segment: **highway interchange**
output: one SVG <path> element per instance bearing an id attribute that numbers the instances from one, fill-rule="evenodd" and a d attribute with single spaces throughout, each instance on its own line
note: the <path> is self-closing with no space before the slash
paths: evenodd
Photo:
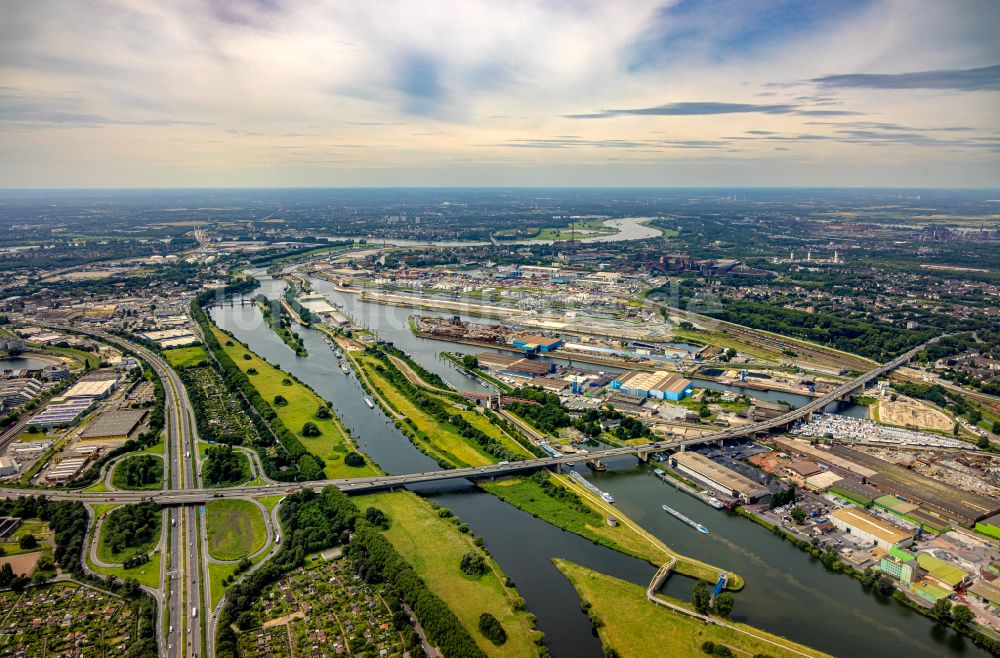
<path id="1" fill-rule="evenodd" d="M 361 493 L 456 479 L 480 479 L 557 466 L 585 459 L 596 460 L 632 455 L 644 458 L 653 452 L 676 451 L 701 444 L 755 436 L 806 418 L 912 359 L 924 346 L 920 346 L 841 385 L 800 408 L 773 419 L 682 440 L 670 440 L 590 452 L 584 457 L 578 454 L 525 460 L 481 466 L 405 474 L 313 481 L 291 485 L 270 482 L 257 486 L 243 485 L 225 488 L 206 488 L 201 481 L 198 465 L 198 440 L 193 408 L 177 373 L 156 353 L 122 338 L 100 331 L 84 331 L 74 327 L 57 327 L 63 330 L 85 333 L 138 354 L 159 375 L 165 389 L 165 489 L 155 492 L 121 491 L 91 492 L 60 489 L 42 490 L 0 488 L 0 497 L 15 497 L 43 493 L 53 499 L 80 501 L 88 505 L 130 503 L 150 499 L 167 507 L 165 511 L 165 544 L 161 544 L 161 596 L 156 597 L 160 606 L 162 630 L 157 639 L 163 655 L 214 656 L 214 632 L 224 599 L 212 610 L 209 586 L 207 530 L 202 505 L 214 499 L 243 498 L 282 495 L 303 489 L 319 490 L 331 485 L 349 493 Z M 277 551 L 274 535 L 278 532 L 277 508 L 273 509 L 268 524 L 268 540 L 262 550 Z"/>

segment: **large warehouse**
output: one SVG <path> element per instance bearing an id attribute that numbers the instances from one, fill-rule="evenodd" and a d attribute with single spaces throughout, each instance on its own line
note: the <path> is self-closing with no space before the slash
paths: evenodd
<path id="1" fill-rule="evenodd" d="M 138 425 L 147 412 L 143 409 L 124 409 L 126 410 L 108 411 L 102 414 L 88 425 L 81 435 L 82 439 L 127 439 Z"/>
<path id="2" fill-rule="evenodd" d="M 676 401 L 692 394 L 692 382 L 675 373 L 665 371 L 647 372 L 637 372 L 633 371 L 621 375 L 611 382 L 611 389 L 635 397 L 662 399 Z"/>
<path id="3" fill-rule="evenodd" d="M 673 454 L 670 458 L 670 464 L 680 472 L 703 484 L 728 496 L 739 499 L 746 503 L 754 502 L 770 493 L 766 487 L 730 469 L 723 466 L 700 454 L 693 452 L 680 452 Z"/>
<path id="4" fill-rule="evenodd" d="M 907 547 L 912 544 L 914 533 L 900 528 L 867 513 L 860 509 L 850 506 L 835 511 L 830 514 L 831 521 L 837 529 L 850 533 L 853 537 L 862 542 L 875 544 L 887 551 L 893 546 Z"/>

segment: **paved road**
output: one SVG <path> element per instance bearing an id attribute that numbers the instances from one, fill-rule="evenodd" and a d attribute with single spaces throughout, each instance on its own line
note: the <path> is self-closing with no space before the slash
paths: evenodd
<path id="1" fill-rule="evenodd" d="M 249 496 L 278 495 L 305 488 L 318 490 L 331 485 L 349 493 L 360 493 L 402 487 L 412 484 L 466 478 L 473 479 L 494 477 L 583 460 L 597 460 L 636 454 L 645 455 L 656 452 L 675 451 L 702 444 L 752 436 L 787 426 L 825 408 L 828 404 L 841 399 L 912 358 L 924 346 L 920 346 L 838 387 L 795 410 L 773 419 L 690 438 L 664 441 L 589 452 L 585 456 L 577 454 L 471 467 L 406 474 L 311 481 L 306 483 L 276 484 L 252 487 L 243 485 L 221 489 L 192 488 L 146 494 L 139 492 L 66 492 L 52 491 L 49 496 L 94 502 L 135 501 L 147 496 L 165 505 L 182 505 L 209 501 L 214 498 L 240 498 Z M 24 490 L 0 488 L 0 496 L 24 495 Z"/>
<path id="2" fill-rule="evenodd" d="M 148 497 L 164 505 L 181 507 L 168 513 L 172 523 L 168 528 L 169 569 L 164 569 L 163 591 L 167 594 L 169 656 L 177 655 L 177 647 L 184 646 L 184 655 L 193 658 L 201 654 L 203 645 L 209 658 L 214 655 L 215 617 L 222 607 L 210 608 L 207 538 L 199 507 L 214 498 L 242 498 L 266 495 L 278 495 L 306 488 L 316 490 L 332 485 L 350 493 L 390 489 L 418 483 L 460 479 L 489 478 L 564 464 L 582 459 L 597 460 L 633 454 L 646 455 L 654 452 L 682 450 L 686 447 L 729 439 L 743 438 L 783 427 L 823 409 L 832 402 L 842 399 L 908 361 L 925 346 L 920 346 L 834 389 L 800 408 L 774 419 L 687 439 L 652 442 L 646 444 L 591 452 L 585 456 L 569 455 L 431 472 L 316 481 L 292 485 L 272 483 L 261 486 L 238 486 L 221 489 L 206 489 L 200 482 L 198 463 L 198 440 L 192 407 L 177 373 L 156 354 L 127 340 L 103 332 L 86 331 L 71 327 L 54 327 L 90 335 L 139 353 L 162 379 L 166 393 L 165 429 L 167 436 L 165 455 L 168 489 L 156 492 L 96 492 L 45 490 L 52 499 L 80 500 L 87 503 L 136 502 Z M 37 490 L 0 488 L 0 496 L 11 497 L 38 494 Z M 272 513 L 272 528 L 278 529 L 276 513 Z M 273 543 L 270 552 L 278 550 L 278 544 Z M 259 469 L 259 459 L 253 462 Z"/>

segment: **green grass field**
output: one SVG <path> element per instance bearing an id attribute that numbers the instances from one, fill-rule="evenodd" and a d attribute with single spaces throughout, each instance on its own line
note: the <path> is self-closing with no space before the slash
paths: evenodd
<path id="1" fill-rule="evenodd" d="M 210 557 L 220 560 L 236 560 L 253 554 L 263 546 L 266 540 L 266 530 L 262 513 L 255 503 L 249 501 L 236 499 L 232 500 L 216 500 L 209 503 L 206 507 L 208 534 L 208 548 Z"/>
<path id="2" fill-rule="evenodd" d="M 274 508 L 284 497 L 282 494 L 278 496 L 268 496 L 257 498 L 267 509 L 270 513 Z"/>
<path id="3" fill-rule="evenodd" d="M 596 572 L 568 561 L 556 559 L 554 564 L 572 583 L 582 602 L 591 603 L 591 613 L 602 621 L 598 633 L 606 652 L 611 647 L 623 658 L 645 658 L 649 656 L 666 655 L 665 648 L 669 647 L 669 656 L 697 658 L 706 656 L 701 649 L 702 643 L 708 640 L 729 646 L 738 657 L 763 654 L 779 658 L 801 658 L 799 654 L 784 648 L 789 647 L 812 656 L 828 655 L 743 624 L 734 624 L 737 628 L 751 632 L 753 636 L 728 628 L 708 624 L 696 619 L 654 604 L 647 600 L 645 589 L 641 586 Z M 777 646 L 761 638 L 778 641 L 783 646 Z M 683 602 L 662 597 L 675 603 Z"/>
<path id="4" fill-rule="evenodd" d="M 309 388 L 291 378 L 288 374 L 263 360 L 240 343 L 214 326 L 213 331 L 225 352 L 244 373 L 253 368 L 259 374 L 247 376 L 287 428 L 298 437 L 307 450 L 326 461 L 324 472 L 327 478 L 360 477 L 377 474 L 377 470 L 370 462 L 362 467 L 349 467 L 343 463 L 343 456 L 354 447 L 340 421 L 335 416 L 327 419 L 316 418 L 317 409 L 326 403 Z M 312 422 L 321 430 L 321 437 L 302 437 L 302 428 L 306 422 Z M 272 402 L 278 394 L 287 400 L 287 405 L 276 405 Z M 244 359 L 244 354 L 250 355 L 250 360 Z M 234 345 L 226 346 L 227 341 L 231 341 Z"/>
<path id="5" fill-rule="evenodd" d="M 491 570 L 479 577 L 466 576 L 459 569 L 462 556 L 475 548 L 470 536 L 461 532 L 451 520 L 443 518 L 425 501 L 413 493 L 402 492 L 361 496 L 355 501 L 362 511 L 371 505 L 380 509 L 391 519 L 391 527 L 385 533 L 387 538 L 427 584 L 429 588 L 447 604 L 485 652 L 490 656 L 537 656 L 538 652 L 532 640 L 533 631 L 528 612 L 514 610 L 517 593 L 503 586 L 504 577 L 499 567 L 491 558 L 486 557 Z M 508 639 L 500 648 L 494 645 L 478 631 L 478 618 L 484 612 L 490 612 L 500 621 L 508 635 Z"/>
<path id="6" fill-rule="evenodd" d="M 190 347 L 172 349 L 163 351 L 163 355 L 172 367 L 187 367 L 196 366 L 203 361 L 208 362 L 209 358 L 203 347 L 199 345 Z"/>
<path id="7" fill-rule="evenodd" d="M 595 518 L 545 493 L 537 483 L 528 478 L 509 478 L 491 482 L 481 482 L 480 486 L 503 500 L 556 526 L 620 551 L 660 565 L 669 559 L 668 554 L 654 546 L 637 533 L 621 523 L 616 527 L 609 527 L 606 522 L 608 513 L 583 499 L 585 504 L 599 515 Z M 550 481 L 557 483 L 556 479 L 550 476 Z M 615 517 L 621 518 L 620 512 L 616 512 Z"/>
<path id="8" fill-rule="evenodd" d="M 579 496 L 585 505 L 598 515 L 596 518 L 546 494 L 538 484 L 529 478 L 509 478 L 491 482 L 481 482 L 479 486 L 505 501 L 558 527 L 621 552 L 646 560 L 653 564 L 660 565 L 670 560 L 672 555 L 678 558 L 674 571 L 687 575 L 715 581 L 720 569 L 674 553 L 660 540 L 647 532 L 639 530 L 640 526 L 623 514 L 620 510 L 598 501 L 582 487 L 573 484 L 568 479 L 549 475 L 550 481 L 571 490 Z M 732 589 L 740 589 L 743 584 L 742 577 L 733 573 Z M 607 524 L 607 517 L 612 515 L 618 520 L 618 526 L 612 527 Z"/>
<path id="9" fill-rule="evenodd" d="M 356 362 L 360 364 L 369 382 L 376 387 L 381 397 L 398 412 L 416 424 L 417 444 L 431 456 L 457 466 L 475 466 L 496 463 L 498 459 L 487 453 L 471 440 L 465 439 L 452 428 L 420 409 L 404 395 L 390 382 L 374 369 L 380 362 L 371 357 L 355 356 Z"/>
<path id="10" fill-rule="evenodd" d="M 19 541 L 21 537 L 31 533 L 38 541 L 40 545 L 49 543 L 52 539 L 52 533 L 47 523 L 42 521 L 30 520 L 26 520 L 4 543 L 0 543 L 0 547 L 4 549 L 5 555 L 9 556 L 38 551 L 37 547 L 26 549 L 20 548 Z"/>

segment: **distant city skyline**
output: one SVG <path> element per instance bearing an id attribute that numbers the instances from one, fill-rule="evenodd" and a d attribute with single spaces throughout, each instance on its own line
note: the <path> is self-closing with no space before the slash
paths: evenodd
<path id="1" fill-rule="evenodd" d="M 266 0 L 151 3 L 106 0 L 84 3 L 4 0 L 0 25 L 0 188 L 133 187 L 577 186 L 708 187 L 1000 187 L 1000 3 L 983 0 L 940 3 L 920 0 L 595 2 L 301 2 Z"/>

